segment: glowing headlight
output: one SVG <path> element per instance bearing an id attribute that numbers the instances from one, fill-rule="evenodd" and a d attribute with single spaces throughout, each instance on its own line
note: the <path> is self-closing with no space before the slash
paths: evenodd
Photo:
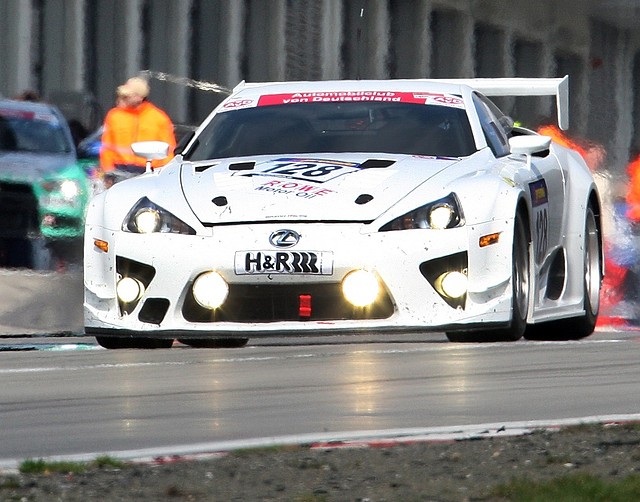
<path id="1" fill-rule="evenodd" d="M 393 220 L 381 227 L 379 231 L 405 230 L 414 229 L 446 229 L 458 227 L 464 225 L 464 217 L 457 197 L 453 192 L 447 196 L 443 198 L 420 207 Z"/>
<path id="2" fill-rule="evenodd" d="M 194 229 L 168 211 L 152 202 L 146 197 L 142 197 L 129 212 L 125 218 L 122 225 L 122 230 L 134 233 L 170 233 L 192 235 L 196 233 Z"/>
<path id="3" fill-rule="evenodd" d="M 67 199 L 71 199 L 75 198 L 79 196 L 81 191 L 77 181 L 73 180 L 64 180 L 60 186 L 60 190 L 63 196 Z"/>
<path id="4" fill-rule="evenodd" d="M 55 180 L 44 181 L 40 183 L 43 190 L 41 198 L 41 204 L 53 210 L 56 208 L 79 208 L 82 204 L 83 187 L 77 179 L 57 179 Z"/>
<path id="5" fill-rule="evenodd" d="M 144 287 L 141 282 L 136 279 L 129 277 L 123 277 L 117 282 L 116 289 L 117 295 L 120 301 L 124 303 L 130 303 L 136 301 L 143 295 Z"/>
<path id="6" fill-rule="evenodd" d="M 364 307 L 373 303 L 378 296 L 380 286 L 376 276 L 371 272 L 363 270 L 356 270 L 348 274 L 344 279 L 342 283 L 342 288 L 345 298 L 352 304 L 357 307 Z"/>
<path id="7" fill-rule="evenodd" d="M 442 292 L 446 296 L 450 298 L 458 298 L 462 296 L 467 292 L 468 282 L 467 276 L 460 272 L 455 271 L 442 274 L 437 281 L 437 286 Z"/>
<path id="8" fill-rule="evenodd" d="M 436 229 L 446 229 L 449 225 L 455 216 L 455 209 L 448 204 L 442 204 L 433 207 L 429 214 L 429 227 Z"/>
<path id="9" fill-rule="evenodd" d="M 212 271 L 204 273 L 197 277 L 193 284 L 192 289 L 194 298 L 198 304 L 205 308 L 212 310 L 221 306 L 226 299 L 229 291 L 228 285 L 224 279 L 215 271 Z"/>
<path id="10" fill-rule="evenodd" d="M 77 198 L 81 193 L 81 188 L 77 180 L 69 179 L 60 180 L 46 181 L 42 182 L 42 188 L 51 195 L 55 194 L 59 197 L 69 200 Z"/>
<path id="11" fill-rule="evenodd" d="M 140 233 L 151 233 L 159 231 L 160 227 L 161 220 L 159 212 L 157 210 L 150 208 L 143 209 L 134 216 L 134 219 L 136 227 Z"/>

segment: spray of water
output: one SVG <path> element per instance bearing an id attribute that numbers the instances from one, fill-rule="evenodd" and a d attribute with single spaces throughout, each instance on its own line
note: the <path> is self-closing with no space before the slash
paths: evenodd
<path id="1" fill-rule="evenodd" d="M 218 84 L 209 82 L 196 80 L 185 77 L 180 77 L 163 72 L 148 70 L 144 70 L 140 72 L 140 75 L 148 79 L 154 79 L 197 89 L 202 91 L 219 93 L 224 94 L 230 94 L 231 90 Z"/>

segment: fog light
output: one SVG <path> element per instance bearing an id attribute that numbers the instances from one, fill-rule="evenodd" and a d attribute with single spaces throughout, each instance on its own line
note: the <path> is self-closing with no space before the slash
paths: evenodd
<path id="1" fill-rule="evenodd" d="M 213 310 L 221 306 L 226 299 L 229 291 L 228 285 L 221 275 L 213 271 L 203 273 L 197 277 L 193 284 L 192 290 L 194 298 L 198 304 L 207 309 Z"/>
<path id="2" fill-rule="evenodd" d="M 344 279 L 342 283 L 342 288 L 345 298 L 352 304 L 357 307 L 364 307 L 373 303 L 378 296 L 380 286 L 376 276 L 371 272 L 363 270 L 356 270 L 348 274 Z"/>
<path id="3" fill-rule="evenodd" d="M 124 303 L 130 303 L 136 301 L 143 295 L 144 287 L 141 282 L 134 278 L 130 277 L 122 277 L 117 283 L 116 289 L 119 300 Z"/>
<path id="4" fill-rule="evenodd" d="M 453 272 L 447 272 L 441 275 L 436 281 L 436 285 L 444 295 L 450 298 L 458 298 L 466 294 L 468 285 L 468 280 L 466 275 L 460 272 L 455 271 Z"/>

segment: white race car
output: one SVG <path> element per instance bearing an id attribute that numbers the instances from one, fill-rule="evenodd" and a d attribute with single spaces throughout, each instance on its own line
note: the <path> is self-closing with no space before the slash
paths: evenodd
<path id="1" fill-rule="evenodd" d="M 195 347 L 242 347 L 251 337 L 440 331 L 452 341 L 481 342 L 549 338 L 579 339 L 593 332 L 598 315 L 600 287 L 604 273 L 600 199 L 592 174 L 579 154 L 527 129 L 517 127 L 485 96 L 556 95 L 559 125 L 566 130 L 568 118 L 568 77 L 556 79 L 361 80 L 240 84 L 207 118 L 172 161 L 162 168 L 120 183 L 92 199 L 86 220 L 84 257 L 85 331 L 105 347 L 170 347 L 175 339 Z M 166 145 L 149 142 L 132 145 L 137 154 L 149 159 L 164 155 Z"/>

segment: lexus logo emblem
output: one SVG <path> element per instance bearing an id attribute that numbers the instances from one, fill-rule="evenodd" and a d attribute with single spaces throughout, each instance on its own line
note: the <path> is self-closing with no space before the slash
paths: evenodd
<path id="1" fill-rule="evenodd" d="M 287 248 L 295 246 L 300 240 L 300 235 L 296 232 L 292 230 L 285 229 L 281 229 L 276 231 L 271 234 L 269 238 L 269 242 L 275 247 L 280 248 Z"/>

